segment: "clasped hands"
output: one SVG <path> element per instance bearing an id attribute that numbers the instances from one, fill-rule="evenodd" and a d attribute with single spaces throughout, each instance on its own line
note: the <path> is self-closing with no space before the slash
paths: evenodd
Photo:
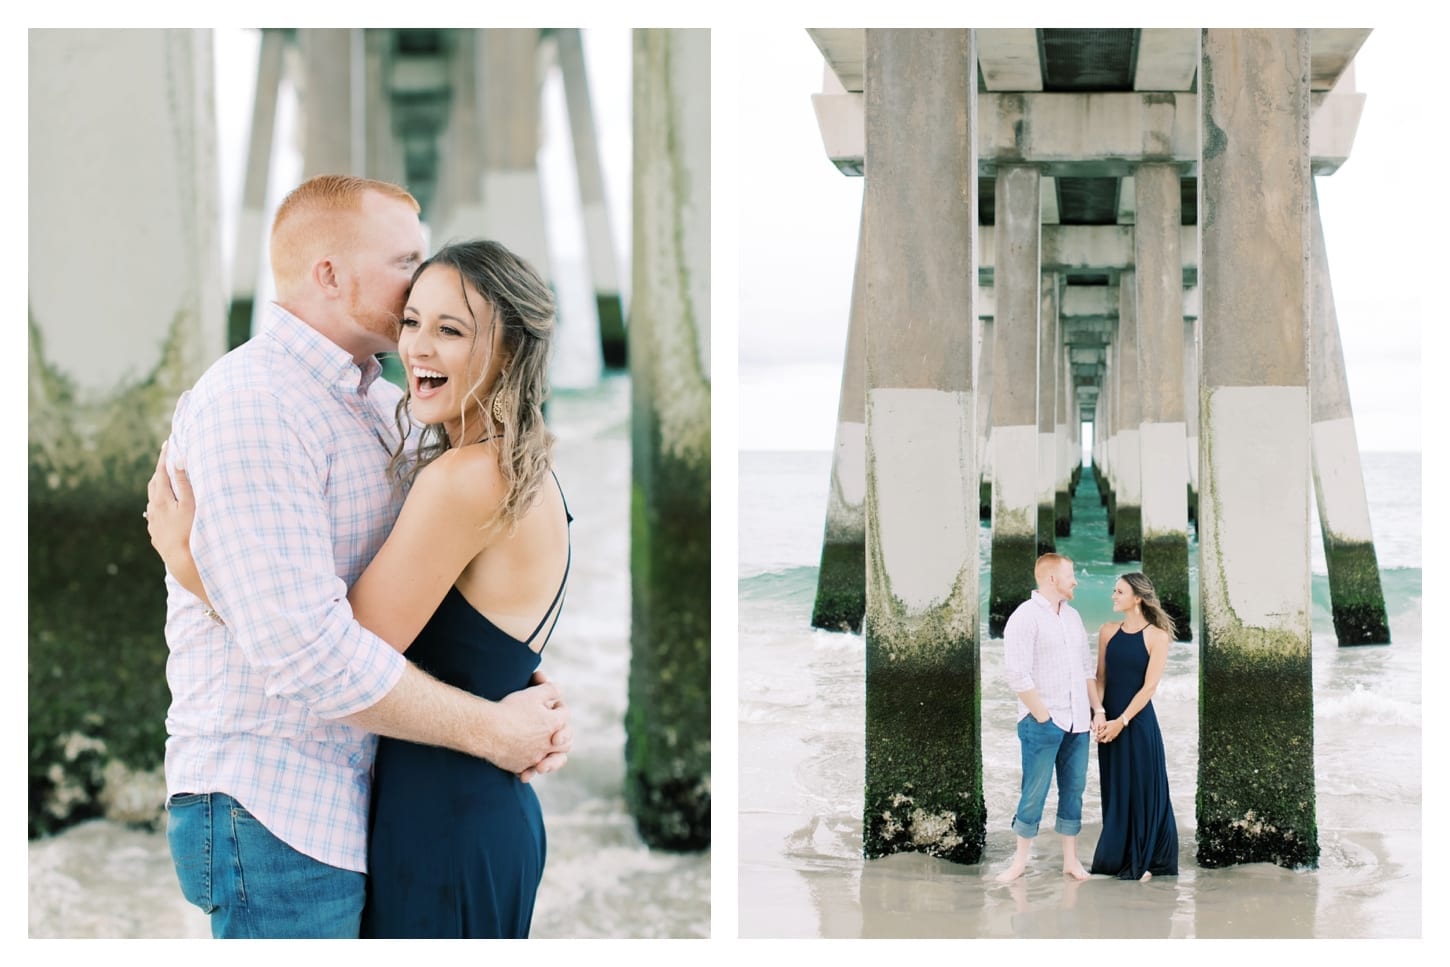
<path id="1" fill-rule="evenodd" d="M 1124 728 L 1121 717 L 1107 722 L 1105 712 L 1098 711 L 1093 717 L 1092 733 L 1095 739 L 1101 743 L 1108 743 L 1117 738 Z"/>

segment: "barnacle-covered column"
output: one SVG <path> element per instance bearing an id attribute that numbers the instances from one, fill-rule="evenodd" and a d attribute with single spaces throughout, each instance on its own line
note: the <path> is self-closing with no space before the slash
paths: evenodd
<path id="1" fill-rule="evenodd" d="M 1309 533 L 1310 425 L 1306 334 L 1309 328 L 1309 30 L 1206 30 L 1202 32 L 1200 210 L 1202 222 L 1201 485 L 1199 508 L 1200 575 L 1203 624 L 1200 665 L 1197 857 L 1202 866 L 1268 861 L 1291 868 L 1316 865 L 1319 853 L 1315 812 L 1313 682 L 1311 662 Z"/>
<path id="2" fill-rule="evenodd" d="M 226 308 L 222 282 L 213 56 L 209 30 L 36 29 L 29 33 L 28 427 L 29 471 L 28 644 L 31 832 L 44 831 L 73 818 L 106 813 L 123 822 L 152 822 L 165 795 L 160 771 L 167 709 L 164 569 L 151 547 L 142 514 L 149 479 L 177 397 L 226 349 Z M 137 797 L 123 793 L 132 774 L 142 783 Z M 141 810 L 121 811 L 134 798 Z"/>
<path id="3" fill-rule="evenodd" d="M 866 741 L 863 846 L 867 858 L 912 850 L 966 863 L 979 862 L 986 837 L 980 735 L 977 529 L 968 494 L 976 478 L 972 378 L 976 172 L 975 142 L 976 70 L 973 33 L 968 30 L 871 30 L 866 30 L 866 157 L 867 479 Z"/>
<path id="4" fill-rule="evenodd" d="M 710 101 L 709 31 L 661 29 L 634 32 L 633 118 L 634 132 L 634 275 L 628 351 L 632 391 L 632 614 L 629 698 L 626 716 L 626 797 L 643 839 L 651 846 L 679 850 L 704 848 L 710 838 L 710 298 L 709 115 L 697 107 Z"/>

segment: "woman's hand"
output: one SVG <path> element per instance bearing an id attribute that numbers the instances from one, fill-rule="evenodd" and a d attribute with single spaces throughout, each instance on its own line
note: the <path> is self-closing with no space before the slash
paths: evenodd
<path id="1" fill-rule="evenodd" d="M 1099 734 L 1099 741 L 1105 743 L 1113 741 L 1122 732 L 1124 727 L 1121 718 L 1118 718 L 1106 723 L 1102 728 Z"/>
<path id="2" fill-rule="evenodd" d="M 193 594 L 205 601 L 205 592 L 189 546 L 189 539 L 195 515 L 194 497 L 185 470 L 180 467 L 175 468 L 176 488 L 174 492 L 166 467 L 166 444 L 162 445 L 155 470 L 147 485 L 148 498 L 146 512 L 147 527 L 153 546 L 174 578 Z"/>

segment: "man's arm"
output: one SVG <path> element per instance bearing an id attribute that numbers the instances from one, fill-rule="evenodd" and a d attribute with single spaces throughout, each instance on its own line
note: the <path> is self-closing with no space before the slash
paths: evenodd
<path id="1" fill-rule="evenodd" d="M 1052 717 L 1036 687 L 1032 674 L 1032 666 L 1035 647 L 1035 630 L 1028 620 L 1021 617 L 1020 612 L 1013 612 L 1004 628 L 1005 662 L 1007 681 L 1034 719 L 1042 724 Z"/>

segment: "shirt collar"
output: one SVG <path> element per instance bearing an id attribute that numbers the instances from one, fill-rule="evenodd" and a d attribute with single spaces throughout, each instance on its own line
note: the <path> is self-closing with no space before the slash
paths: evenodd
<path id="1" fill-rule="evenodd" d="M 1055 615 L 1060 614 L 1060 607 L 1055 607 L 1038 590 L 1034 589 L 1031 593 L 1031 599 L 1037 602 L 1042 608 Z M 1060 603 L 1060 605 L 1067 605 L 1066 599 Z"/>
<path id="2" fill-rule="evenodd" d="M 351 354 L 304 321 L 277 303 L 268 303 L 268 324 L 264 332 L 321 384 L 365 396 L 369 387 L 383 371 L 376 358 L 368 357 L 361 366 L 355 362 Z"/>

